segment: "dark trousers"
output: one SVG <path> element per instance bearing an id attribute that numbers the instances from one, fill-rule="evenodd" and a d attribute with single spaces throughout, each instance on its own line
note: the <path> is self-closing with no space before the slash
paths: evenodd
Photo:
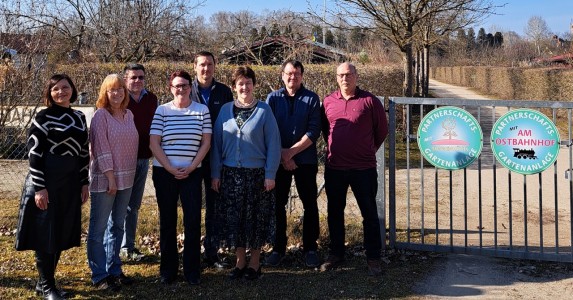
<path id="1" fill-rule="evenodd" d="M 216 257 L 219 249 L 219 242 L 214 239 L 215 235 L 215 202 L 218 196 L 216 192 L 211 188 L 211 173 L 210 162 L 207 158 L 203 160 L 201 170 L 202 168 L 202 180 L 204 185 L 205 197 L 205 237 L 203 243 L 205 250 L 205 257 L 210 258 Z"/>
<path id="2" fill-rule="evenodd" d="M 376 168 L 361 170 L 337 170 L 326 168 L 324 177 L 325 179 L 325 189 L 328 200 L 327 211 L 328 209 L 328 221 L 330 240 L 330 250 L 331 254 L 339 257 L 344 257 L 345 249 L 344 243 L 345 239 L 344 211 L 346 204 L 346 196 L 349 185 L 353 192 L 360 210 L 363 219 L 364 245 L 367 259 L 380 259 L 381 245 L 381 239 L 379 223 L 377 212 L 376 197 L 378 185 Z"/>
<path id="3" fill-rule="evenodd" d="M 36 261 L 36 265 L 39 275 L 38 286 L 45 292 L 55 288 L 55 272 L 60 256 L 61 252 L 51 253 L 36 250 L 35 253 Z"/>
<path id="4" fill-rule="evenodd" d="M 191 173 L 187 178 L 179 180 L 163 168 L 154 166 L 152 177 L 156 191 L 156 196 L 159 210 L 160 228 L 160 248 L 161 252 L 160 275 L 165 278 L 174 279 L 176 278 L 179 265 L 177 243 L 177 204 L 180 199 L 183 212 L 184 235 L 185 234 L 183 257 L 183 269 L 186 279 L 192 279 L 199 278 L 201 269 L 200 264 L 201 211 L 201 169 L 198 169 Z"/>
<path id="5" fill-rule="evenodd" d="M 281 165 L 277 171 L 276 180 L 276 204 L 275 208 L 276 224 L 276 235 L 273 250 L 283 254 L 285 253 L 287 242 L 286 228 L 287 224 L 285 207 L 289 199 L 289 194 L 293 175 L 295 180 L 295 184 L 304 209 L 303 230 L 303 243 L 305 251 L 317 251 L 317 241 L 319 234 L 319 218 L 317 202 L 317 189 L 316 178 L 318 170 L 317 165 L 299 165 L 297 169 L 290 171 L 285 170 Z"/>

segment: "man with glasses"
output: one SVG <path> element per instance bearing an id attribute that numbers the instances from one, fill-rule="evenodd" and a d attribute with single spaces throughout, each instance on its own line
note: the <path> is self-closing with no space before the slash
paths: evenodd
<path id="1" fill-rule="evenodd" d="M 139 135 L 138 154 L 137 164 L 134 182 L 131 195 L 128 206 L 125 224 L 125 232 L 123 238 L 121 249 L 122 257 L 132 260 L 137 261 L 141 260 L 144 256 L 135 246 L 135 241 L 138 218 L 138 212 L 141 205 L 144 190 L 149 167 L 149 160 L 152 156 L 149 146 L 151 124 L 155 111 L 158 106 L 158 99 L 153 93 L 145 89 L 145 69 L 143 65 L 139 64 L 129 64 L 124 67 L 124 78 L 129 94 L 130 100 L 127 108 L 134 114 L 134 122 Z"/>
<path id="2" fill-rule="evenodd" d="M 385 111 L 382 103 L 376 96 L 357 87 L 358 74 L 354 65 L 349 63 L 343 63 L 337 69 L 337 81 L 340 89 L 324 98 L 322 109 L 323 135 L 327 143 L 327 154 L 324 177 L 325 183 L 325 189 L 328 201 L 327 207 L 330 242 L 330 254 L 327 260 L 321 266 L 320 271 L 326 271 L 332 269 L 343 263 L 345 252 L 345 236 L 344 213 L 347 191 L 350 185 L 360 209 L 363 220 L 364 246 L 369 274 L 375 276 L 381 274 L 380 256 L 382 239 L 377 211 L 376 198 L 378 186 L 376 153 L 386 138 L 388 131 L 388 124 Z"/>
<path id="3" fill-rule="evenodd" d="M 225 103 L 233 101 L 233 95 L 231 89 L 225 84 L 218 82 L 214 79 L 215 65 L 215 56 L 211 53 L 206 51 L 202 51 L 195 54 L 194 65 L 196 75 L 195 79 L 192 83 L 191 100 L 206 105 L 209 109 L 212 123 L 214 124 L 217 118 L 221 108 Z M 214 201 L 216 201 L 217 193 L 211 189 L 211 179 L 210 156 L 208 153 L 202 163 L 202 169 L 205 197 L 205 228 L 206 234 L 204 239 L 205 257 L 206 264 L 210 267 L 224 268 L 225 265 L 218 258 L 219 242 L 214 236 L 214 231 L 216 224 L 214 224 Z"/>
<path id="4" fill-rule="evenodd" d="M 302 83 L 303 79 L 304 67 L 300 61 L 290 60 L 282 64 L 282 79 L 284 87 L 269 94 L 266 101 L 272 109 L 279 128 L 282 146 L 281 161 L 276 177 L 276 203 L 275 207 L 276 225 L 276 238 L 272 253 L 266 260 L 266 264 L 272 266 L 278 266 L 285 255 L 287 243 L 286 227 L 287 223 L 285 207 L 289 199 L 289 194 L 293 175 L 295 180 L 295 184 L 304 209 L 303 230 L 303 240 L 305 263 L 308 267 L 318 267 L 320 262 L 317 252 L 317 241 L 319 233 L 319 219 L 317 201 L 317 190 L 316 177 L 318 170 L 318 165 L 316 141 L 320 135 L 320 100 L 317 94 L 305 88 Z"/>

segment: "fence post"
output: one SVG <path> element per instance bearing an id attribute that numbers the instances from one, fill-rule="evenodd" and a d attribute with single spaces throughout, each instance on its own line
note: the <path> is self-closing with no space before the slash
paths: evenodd
<path id="1" fill-rule="evenodd" d="M 389 122 L 389 133 L 387 139 L 389 155 L 388 164 L 389 173 L 388 182 L 389 223 L 389 248 L 395 248 L 396 238 L 396 186 L 395 161 L 396 157 L 395 153 L 396 143 L 396 104 L 390 97 L 388 106 Z"/>
<path id="2" fill-rule="evenodd" d="M 385 171 L 386 167 L 385 154 L 385 149 L 386 143 L 384 142 L 378 150 L 376 154 L 377 166 L 377 171 L 378 189 L 376 199 L 377 207 L 377 211 L 379 222 L 380 232 L 382 244 L 382 250 L 386 250 L 386 180 Z M 378 97 L 384 106 L 384 97 Z"/>

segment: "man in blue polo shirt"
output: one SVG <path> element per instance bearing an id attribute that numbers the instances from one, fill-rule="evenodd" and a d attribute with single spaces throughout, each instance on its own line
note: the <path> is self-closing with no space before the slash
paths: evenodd
<path id="1" fill-rule="evenodd" d="M 304 68 L 301 62 L 294 60 L 289 60 L 282 64 L 281 75 L 284 87 L 269 94 L 266 101 L 273 111 L 279 128 L 282 146 L 281 161 L 276 177 L 276 238 L 272 253 L 266 260 L 266 264 L 272 266 L 278 266 L 285 254 L 287 242 L 286 229 L 286 212 L 285 207 L 288 201 L 291 184 L 294 175 L 296 187 L 304 208 L 303 239 L 303 244 L 305 255 L 305 264 L 309 267 L 318 267 L 320 262 L 317 252 L 317 241 L 319 233 L 319 220 L 317 202 L 317 189 L 316 178 L 318 167 L 316 141 L 320 135 L 320 99 L 315 93 L 305 88 L 302 83 L 303 79 Z"/>

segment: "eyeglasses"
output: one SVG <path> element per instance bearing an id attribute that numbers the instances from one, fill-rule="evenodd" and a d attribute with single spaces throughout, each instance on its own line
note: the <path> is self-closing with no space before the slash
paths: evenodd
<path id="1" fill-rule="evenodd" d="M 337 74 L 337 77 L 342 78 L 346 77 L 350 77 L 354 76 L 355 73 L 345 73 L 341 74 Z"/>
<path id="2" fill-rule="evenodd" d="M 112 94 L 119 94 L 124 93 L 124 88 L 119 88 L 115 89 L 111 89 L 107 90 L 107 93 Z"/>
<path id="3" fill-rule="evenodd" d="M 289 73 L 284 72 L 282 73 L 288 77 L 297 77 L 297 78 L 302 76 L 302 73 L 301 72 L 297 72 Z"/>
<path id="4" fill-rule="evenodd" d="M 139 76 L 133 76 L 129 77 L 129 79 L 134 81 L 138 79 L 141 80 L 145 80 L 145 76 L 141 75 Z"/>
<path id="5" fill-rule="evenodd" d="M 181 84 L 177 85 L 172 85 L 170 86 L 178 90 L 186 90 L 191 87 L 190 86 L 189 84 Z"/>

